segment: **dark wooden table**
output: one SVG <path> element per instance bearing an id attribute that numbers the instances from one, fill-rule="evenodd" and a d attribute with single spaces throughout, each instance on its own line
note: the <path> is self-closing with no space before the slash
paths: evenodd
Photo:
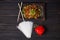
<path id="1" fill-rule="evenodd" d="M 31 39 L 24 38 L 26 37 L 22 34 L 23 33 L 19 31 L 16 27 L 17 21 L 16 21 L 18 13 L 18 6 L 17 5 L 18 1 L 16 0 L 1 0 L 0 3 L 0 40 L 60 40 L 60 6 L 59 1 L 55 0 L 49 0 L 43 1 L 45 0 L 41 0 L 39 1 L 46 2 L 47 3 L 46 8 L 46 15 L 47 19 L 46 20 L 43 24 L 44 25 L 46 25 L 44 26 L 48 29 L 47 30 L 43 36 L 39 37 L 36 35 L 34 31 L 33 30 L 32 37 Z M 26 1 L 32 1 L 30 0 L 25 0 L 26 3 Z M 25 1 L 23 0 L 21 0 L 23 1 Z M 31 0 L 33 1 L 35 0 L 33 0 Z M 39 0 L 36 0 L 37 1 Z"/>

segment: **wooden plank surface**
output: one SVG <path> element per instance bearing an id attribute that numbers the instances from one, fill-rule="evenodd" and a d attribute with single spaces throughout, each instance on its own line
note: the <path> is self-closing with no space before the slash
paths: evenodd
<path id="1" fill-rule="evenodd" d="M 18 13 L 18 10 L 17 1 L 15 0 L 16 1 L 12 0 L 11 1 L 9 0 L 11 2 L 9 2 L 6 0 L 5 1 L 6 2 L 0 2 L 0 40 L 60 40 L 60 10 L 59 6 L 60 8 L 59 3 L 55 2 L 51 2 L 56 0 L 48 0 L 46 8 L 46 15 L 47 19 L 46 20 L 43 24 L 43 26 L 44 24 L 47 29 L 46 33 L 42 36 L 41 37 L 37 36 L 35 32 L 33 30 L 32 37 L 31 39 L 24 38 L 26 37 L 22 34 L 22 32 L 17 29 L 16 25 L 17 21 L 16 21 Z M 12 2 L 13 1 L 15 2 Z M 3 1 L 4 1 L 4 0 L 3 0 Z"/>

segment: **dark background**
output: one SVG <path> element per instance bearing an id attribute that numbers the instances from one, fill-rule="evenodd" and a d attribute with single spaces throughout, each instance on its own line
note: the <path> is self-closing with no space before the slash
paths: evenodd
<path id="1" fill-rule="evenodd" d="M 37 2 L 35 1 L 39 2 L 43 2 L 47 4 L 46 7 L 46 16 L 47 18 L 43 24 L 47 29 L 47 30 L 44 35 L 43 35 L 40 37 L 36 35 L 34 31 L 33 30 L 32 37 L 31 39 L 24 38 L 26 37 L 22 34 L 23 33 L 19 31 L 16 27 L 17 21 L 16 21 L 18 13 L 18 4 L 17 6 L 18 1 L 16 0 L 0 0 L 0 40 L 60 40 L 60 6 L 59 2 L 60 2 L 59 0 L 21 0 L 19 1 L 30 2 L 35 2 L 33 1 Z"/>

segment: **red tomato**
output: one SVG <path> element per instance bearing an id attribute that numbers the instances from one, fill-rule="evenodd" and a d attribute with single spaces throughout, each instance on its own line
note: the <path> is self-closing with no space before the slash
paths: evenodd
<path id="1" fill-rule="evenodd" d="M 35 29 L 35 32 L 40 36 L 42 36 L 43 32 L 44 34 L 45 29 L 42 25 L 41 26 L 37 26 Z"/>

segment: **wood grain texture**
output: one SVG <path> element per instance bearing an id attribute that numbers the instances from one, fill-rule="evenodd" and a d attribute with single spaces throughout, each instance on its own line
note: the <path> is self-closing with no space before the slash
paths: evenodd
<path id="1" fill-rule="evenodd" d="M 3 0 L 1 1 L 0 2 L 0 40 L 60 40 L 60 8 L 58 7 L 60 7 L 59 3 L 55 2 L 55 0 L 48 0 L 46 7 L 46 15 L 47 19 L 46 20 L 43 24 L 47 29 L 47 30 L 44 35 L 40 37 L 36 35 L 36 34 L 33 30 L 32 37 L 31 39 L 27 39 L 22 33 L 22 32 L 18 30 L 16 25 L 17 23 L 16 18 L 17 20 L 18 10 L 18 6 L 17 5 L 18 1 L 16 0 Z M 27 0 L 30 1 L 32 0 Z M 21 0 L 23 1 L 25 0 Z"/>

